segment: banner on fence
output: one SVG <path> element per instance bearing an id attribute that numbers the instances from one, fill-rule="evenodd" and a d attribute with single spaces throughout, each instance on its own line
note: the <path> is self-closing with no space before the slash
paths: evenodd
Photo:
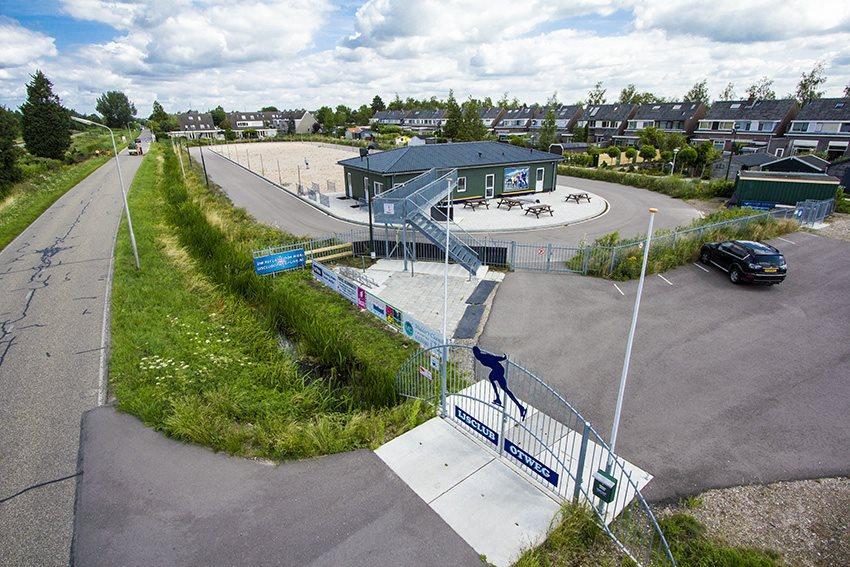
<path id="1" fill-rule="evenodd" d="M 303 248 L 282 252 L 253 258 L 255 272 L 259 275 L 267 275 L 275 273 L 299 268 L 303 268 L 306 264 L 306 255 Z"/>
<path id="2" fill-rule="evenodd" d="M 410 315 L 384 301 L 379 297 L 368 292 L 356 283 L 319 262 L 314 261 L 312 267 L 312 273 L 315 279 L 330 289 L 335 291 L 358 307 L 367 311 L 418 343 L 424 348 L 434 347 L 442 344 L 442 335 L 434 331 Z"/>

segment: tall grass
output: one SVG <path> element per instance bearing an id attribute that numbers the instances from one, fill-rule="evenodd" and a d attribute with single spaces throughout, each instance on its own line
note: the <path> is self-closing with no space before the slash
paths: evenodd
<path id="1" fill-rule="evenodd" d="M 197 259 L 187 243 L 207 235 L 221 244 L 221 233 L 192 229 L 184 240 L 179 236 L 184 232 L 170 221 L 180 218 L 203 224 L 196 205 L 188 201 L 178 202 L 179 218 L 167 193 L 181 193 L 165 173 L 169 157 L 157 146 L 142 162 L 129 196 L 143 270 L 136 271 L 125 224 L 121 227 L 117 246 L 113 305 L 110 383 L 120 409 L 138 416 L 147 424 L 171 436 L 234 454 L 278 459 L 297 458 L 378 445 L 430 417 L 429 409 L 413 401 L 387 408 L 363 408 L 343 381 L 303 370 L 294 355 L 280 348 L 278 335 L 267 317 L 225 286 L 211 280 L 203 266 L 222 257 L 214 247 L 203 249 L 215 255 Z"/>
<path id="2" fill-rule="evenodd" d="M 566 165 L 558 165 L 558 174 L 632 186 L 658 192 L 678 199 L 710 199 L 716 197 L 731 197 L 735 182 L 720 180 L 705 181 L 693 179 L 686 179 L 676 176 L 654 176 L 628 172 L 622 172 L 610 169 L 604 169 L 577 167 Z"/>

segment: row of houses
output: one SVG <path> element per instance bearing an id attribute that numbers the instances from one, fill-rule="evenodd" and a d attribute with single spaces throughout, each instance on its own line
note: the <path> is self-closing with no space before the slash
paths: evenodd
<path id="1" fill-rule="evenodd" d="M 637 145 L 641 130 L 652 126 L 666 133 L 680 133 L 695 143 L 709 142 L 719 149 L 728 150 L 736 143 L 741 144 L 747 153 L 762 152 L 778 157 L 813 152 L 824 152 L 832 159 L 850 154 L 850 98 L 828 98 L 808 102 L 801 109 L 795 99 L 718 101 L 709 107 L 701 102 L 674 102 L 641 104 L 619 103 L 583 106 L 579 105 L 560 106 L 556 111 L 556 130 L 560 141 L 570 141 L 575 128 L 588 128 L 587 142 L 601 145 L 614 144 L 624 146 Z M 516 135 L 536 136 L 543 124 L 548 109 L 539 107 L 524 107 L 517 109 L 482 108 L 480 115 L 486 127 L 501 139 Z M 431 132 L 446 125 L 446 111 L 438 110 L 382 111 L 375 114 L 372 123 L 396 125 L 419 132 Z"/>
<path id="2" fill-rule="evenodd" d="M 305 110 L 291 110 L 287 111 L 264 111 L 260 112 L 244 111 L 231 112 L 227 114 L 227 119 L 237 138 L 243 138 L 249 131 L 252 137 L 264 138 L 273 137 L 280 133 L 285 134 L 290 133 L 303 134 L 312 133 L 317 122 L 314 115 L 310 112 Z M 178 115 L 179 130 L 170 132 L 171 137 L 185 137 L 191 139 L 207 138 L 212 139 L 220 139 L 224 137 L 224 130 L 215 125 L 210 113 L 200 113 L 192 110 Z"/>

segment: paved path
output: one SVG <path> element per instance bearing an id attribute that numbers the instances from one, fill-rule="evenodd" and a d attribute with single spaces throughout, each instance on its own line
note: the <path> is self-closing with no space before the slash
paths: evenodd
<path id="1" fill-rule="evenodd" d="M 847 427 L 850 395 L 850 324 L 850 302 L 846 299 L 850 283 L 850 243 L 800 232 L 772 242 L 784 252 L 790 266 L 788 280 L 776 287 L 733 286 L 722 271 L 688 265 L 664 274 L 671 284 L 655 275 L 647 278 L 624 405 L 618 453 L 655 476 L 646 494 L 652 499 L 663 499 L 698 492 L 708 488 L 827 476 L 843 476 L 850 473 L 850 431 Z M 637 282 L 616 283 L 624 295 L 609 281 L 586 277 L 516 272 L 508 275 L 499 287 L 481 342 L 486 348 L 511 353 L 560 392 L 608 439 Z M 547 305 L 528 316 L 530 305 Z"/>
<path id="2" fill-rule="evenodd" d="M 476 233 L 476 238 L 487 236 L 527 243 L 554 242 L 568 245 L 576 244 L 582 239 L 590 240 L 613 231 L 619 231 L 623 237 L 644 233 L 648 219 L 648 208 L 655 207 L 661 210 L 656 219 L 656 227 L 660 229 L 686 224 L 699 216 L 698 211 L 686 203 L 652 191 L 610 183 L 563 176 L 558 176 L 558 184 L 572 187 L 599 195 L 609 202 L 610 210 L 602 216 L 570 226 L 528 231 L 504 233 Z M 350 230 L 359 226 L 332 217 L 224 158 L 210 151 L 203 151 L 209 177 L 224 189 L 236 205 L 244 208 L 258 220 L 297 235 L 322 235 Z M 199 159 L 199 148 L 191 148 L 193 159 Z"/>
<path id="3" fill-rule="evenodd" d="M 74 564 L 84 566 L 198 565 L 403 566 L 481 565 L 478 555 L 371 451 L 359 451 L 276 465 L 213 453 L 203 448 L 173 441 L 143 426 L 137 419 L 104 407 L 88 412 L 83 419 L 81 461 L 85 473 L 80 479 L 74 549 Z"/>
<path id="4" fill-rule="evenodd" d="M 35 484 L 74 475 L 77 470 L 78 442 L 82 412 L 97 405 L 103 352 L 104 311 L 109 286 L 113 242 L 123 208 L 115 162 L 104 164 L 60 199 L 0 253 L 0 429 L 0 500 Z M 75 486 L 73 478 L 29 491 L 0 504 L 0 562 L 4 565 L 61 565 L 69 562 Z M 141 159 L 133 156 L 120 157 L 125 183 L 132 181 Z"/>

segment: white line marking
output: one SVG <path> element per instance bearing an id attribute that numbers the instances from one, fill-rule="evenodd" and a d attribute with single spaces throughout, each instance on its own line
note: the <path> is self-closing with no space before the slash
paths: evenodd
<path id="1" fill-rule="evenodd" d="M 662 275 L 660 274 L 655 274 L 663 280 L 668 284 L 672 286 L 675 285 Z"/>
<path id="2" fill-rule="evenodd" d="M 796 246 L 796 242 L 780 237 L 777 237 L 777 239 L 778 239 L 791 244 Z"/>
<path id="3" fill-rule="evenodd" d="M 616 285 L 618 284 L 613 283 L 612 285 L 616 288 L 619 293 L 624 296 L 625 295 L 623 291 Z"/>
<path id="4" fill-rule="evenodd" d="M 694 266 L 706 272 L 709 272 L 709 270 L 703 266 L 702 266 L 697 263 L 693 263 Z"/>

